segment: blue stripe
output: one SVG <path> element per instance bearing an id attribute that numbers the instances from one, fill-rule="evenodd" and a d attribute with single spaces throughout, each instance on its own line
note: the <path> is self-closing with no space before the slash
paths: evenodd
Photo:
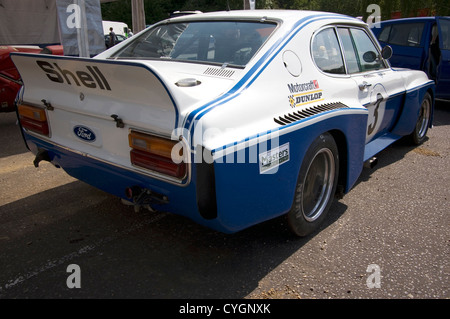
<path id="1" fill-rule="evenodd" d="M 413 92 L 421 89 L 427 87 L 431 87 L 434 82 L 435 81 L 430 80 L 430 81 L 412 88 L 398 92 L 389 96 L 384 100 L 387 101 L 398 96 Z M 366 106 L 373 104 L 369 102 L 369 103 L 364 104 L 363 107 L 368 107 Z"/>
<path id="2" fill-rule="evenodd" d="M 236 146 L 243 143 L 248 142 L 254 139 L 263 137 L 263 136 L 271 134 L 275 132 L 280 132 L 290 128 L 297 125 L 306 123 L 316 119 L 320 117 L 334 113 L 339 113 L 335 116 L 343 115 L 342 112 L 344 112 L 344 114 L 348 113 L 352 114 L 357 110 L 357 115 L 364 113 L 367 113 L 367 109 L 346 109 L 336 109 L 313 115 L 307 118 L 296 121 L 273 129 L 258 133 L 259 134 L 254 134 L 242 140 L 230 143 L 218 148 L 212 149 L 212 155 L 218 151 L 225 150 L 228 148 Z M 284 135 L 280 133 L 279 136 Z"/>
<path id="3" fill-rule="evenodd" d="M 188 115 L 185 121 L 184 128 L 189 129 L 192 137 L 194 128 L 193 126 L 194 120 L 198 120 L 217 106 L 221 105 L 237 97 L 242 90 L 246 89 L 254 82 L 270 63 L 289 42 L 293 37 L 297 35 L 299 31 L 309 24 L 316 21 L 333 18 L 348 19 L 346 20 L 354 21 L 355 19 L 351 17 L 346 17 L 341 15 L 331 14 L 321 14 L 321 15 L 306 17 L 298 21 L 288 33 L 287 35 L 279 39 L 247 73 L 234 87 L 220 97 L 200 107 Z M 274 52 L 276 53 L 270 58 L 269 57 Z M 245 83 L 250 79 L 252 80 L 246 84 Z M 258 72 L 257 70 L 263 65 L 263 66 Z M 284 41 L 285 43 L 281 45 Z"/>
<path id="4" fill-rule="evenodd" d="M 434 81 L 433 80 L 429 80 L 429 81 L 425 83 L 412 88 L 406 90 L 405 92 L 407 93 L 422 89 L 423 88 L 428 86 L 432 86 L 434 83 Z"/>

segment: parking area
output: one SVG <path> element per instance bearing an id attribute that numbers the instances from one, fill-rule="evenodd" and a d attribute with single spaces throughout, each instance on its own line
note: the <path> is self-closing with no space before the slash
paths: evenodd
<path id="1" fill-rule="evenodd" d="M 43 162 L 38 169 L 33 166 L 33 156 L 24 146 L 14 113 L 0 114 L 0 298 L 229 298 L 246 299 L 369 298 L 449 298 L 450 208 L 450 103 L 439 103 L 436 109 L 433 128 L 428 133 L 428 141 L 415 148 L 402 139 L 379 154 L 377 166 L 373 169 L 365 168 L 353 189 L 343 199 L 336 201 L 327 220 L 318 232 L 306 238 L 292 237 L 282 217 L 232 235 L 222 234 L 200 226 L 185 218 L 165 212 L 135 211 L 117 199 L 70 177 L 62 170 Z M 78 273 L 70 271 L 69 265 L 77 265 Z M 80 287 L 70 287 L 69 281 L 81 283 Z"/>

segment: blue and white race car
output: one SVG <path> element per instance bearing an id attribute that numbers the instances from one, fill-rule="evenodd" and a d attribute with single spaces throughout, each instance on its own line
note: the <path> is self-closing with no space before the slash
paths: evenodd
<path id="1" fill-rule="evenodd" d="M 285 214 L 291 229 L 297 236 L 305 236 L 316 230 L 325 217 L 337 193 L 343 195 L 350 190 L 360 175 L 364 163 L 372 160 L 376 154 L 398 139 L 408 135 L 415 144 L 422 143 L 432 122 L 434 99 L 434 84 L 422 71 L 392 70 L 387 59 L 393 54 L 388 46 L 383 51 L 366 24 L 358 19 L 332 13 L 301 11 L 252 10 L 197 14 L 169 19 L 156 24 L 92 59 L 14 53 L 12 57 L 25 83 L 17 99 L 19 120 L 27 146 L 36 156 L 35 165 L 46 159 L 76 178 L 141 207 L 167 211 L 186 216 L 201 224 L 226 233 L 232 233 Z"/>

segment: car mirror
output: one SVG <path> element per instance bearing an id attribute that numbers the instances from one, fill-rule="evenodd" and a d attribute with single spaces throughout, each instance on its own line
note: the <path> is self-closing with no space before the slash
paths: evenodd
<path id="1" fill-rule="evenodd" d="M 385 59 L 387 60 L 391 58 L 393 54 L 393 49 L 388 45 L 386 46 L 382 49 L 381 56 L 382 56 L 384 60 Z"/>
<path id="2" fill-rule="evenodd" d="M 374 62 L 377 58 L 377 56 L 375 52 L 371 51 L 368 51 L 363 54 L 363 59 L 365 62 L 370 63 Z"/>

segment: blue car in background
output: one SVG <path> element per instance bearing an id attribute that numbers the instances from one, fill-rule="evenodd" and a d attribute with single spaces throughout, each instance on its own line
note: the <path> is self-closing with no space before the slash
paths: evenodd
<path id="1" fill-rule="evenodd" d="M 373 26 L 372 30 L 383 47 L 387 45 L 391 46 L 393 50 L 393 55 L 389 61 L 393 67 L 400 67 L 421 70 L 427 73 L 430 79 L 436 80 L 436 99 L 450 100 L 450 17 L 419 17 L 417 18 L 409 18 L 390 20 L 381 22 L 379 27 Z"/>

